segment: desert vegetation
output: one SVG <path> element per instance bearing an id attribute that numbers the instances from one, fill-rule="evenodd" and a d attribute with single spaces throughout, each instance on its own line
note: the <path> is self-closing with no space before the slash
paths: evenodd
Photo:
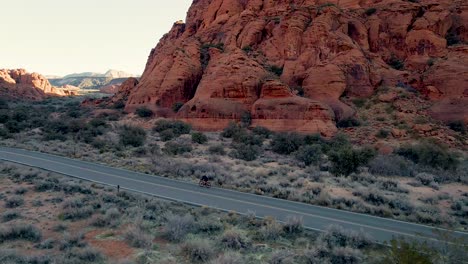
<path id="1" fill-rule="evenodd" d="M 443 250 L 437 251 L 425 244 L 398 239 L 392 242 L 388 248 L 372 244 L 372 238 L 364 233 L 348 231 L 338 226 L 330 226 L 323 234 L 305 230 L 300 218 L 291 215 L 283 224 L 272 218 L 258 219 L 253 212 L 242 216 L 235 212 L 223 213 L 204 207 L 196 208 L 124 191 L 117 192 L 116 188 L 88 183 L 32 168 L 0 162 L 0 197 L 3 204 L 16 195 L 21 195 L 24 203 L 18 206 L 20 212 L 3 206 L 0 210 L 3 222 L 0 228 L 0 262 L 5 263 L 279 263 L 390 263 L 402 260 L 430 259 L 429 263 L 448 263 L 436 261 L 448 260 L 450 264 L 466 258 L 466 248 L 447 234 L 444 241 L 450 241 Z M 9 187 L 14 185 L 25 191 L 18 194 Z M 41 201 L 41 205 L 34 205 L 34 201 Z"/>
<path id="2" fill-rule="evenodd" d="M 0 128 L 1 144 L 46 152 L 143 172 L 195 182 L 204 174 L 210 178 L 214 185 L 251 193 L 403 220 L 458 229 L 467 229 L 464 211 L 466 198 L 468 194 L 468 163 L 463 152 L 454 150 L 434 141 L 418 139 L 402 144 L 390 154 L 382 155 L 372 146 L 361 145 L 357 146 L 347 134 L 341 133 L 329 140 L 317 135 L 302 135 L 294 133 L 274 133 L 262 127 L 249 128 L 247 123 L 231 124 L 222 133 L 203 133 L 192 130 L 191 126 L 179 121 L 148 119 L 137 115 L 128 117 L 122 115 L 122 110 L 90 109 L 80 106 L 77 101 L 50 100 L 36 103 L 10 102 L 3 104 L 0 110 Z M 72 219 L 86 216 L 91 209 L 88 205 L 80 208 L 70 207 L 63 217 Z M 39 191 L 48 191 L 54 189 L 54 183 L 43 181 L 34 188 Z M 22 203 L 18 197 L 9 197 L 8 209 L 13 210 Z M 355 100 L 363 111 L 376 111 L 366 108 L 370 101 Z M 365 129 L 365 124 L 356 128 L 345 125 L 346 129 Z M 106 219 L 97 219 L 97 225 L 105 223 Z"/>

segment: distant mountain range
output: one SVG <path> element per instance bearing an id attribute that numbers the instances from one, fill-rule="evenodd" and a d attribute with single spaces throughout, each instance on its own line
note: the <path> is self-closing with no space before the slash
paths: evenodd
<path id="1" fill-rule="evenodd" d="M 62 77 L 52 76 L 48 76 L 49 81 L 53 86 L 60 87 L 65 87 L 72 86 L 77 87 L 81 89 L 100 89 L 104 87 L 111 86 L 117 86 L 130 77 L 138 77 L 134 75 L 127 73 L 123 71 L 113 70 L 109 70 L 105 73 L 86 72 L 80 73 L 75 73 L 67 75 Z"/>
<path id="2" fill-rule="evenodd" d="M 60 78 L 63 79 L 81 77 L 92 77 L 111 78 L 120 78 L 137 77 L 136 75 L 127 73 L 127 72 L 115 70 L 110 69 L 112 70 L 109 70 L 105 73 L 86 72 L 80 73 L 75 73 L 67 75 L 63 77 Z"/>

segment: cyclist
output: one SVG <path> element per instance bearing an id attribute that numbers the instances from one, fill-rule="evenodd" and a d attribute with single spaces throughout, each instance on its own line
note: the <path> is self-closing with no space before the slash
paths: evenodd
<path id="1" fill-rule="evenodd" d="M 200 181 L 199 185 L 205 187 L 210 187 L 211 183 L 210 185 L 209 180 L 207 176 L 205 174 L 200 180 Z"/>

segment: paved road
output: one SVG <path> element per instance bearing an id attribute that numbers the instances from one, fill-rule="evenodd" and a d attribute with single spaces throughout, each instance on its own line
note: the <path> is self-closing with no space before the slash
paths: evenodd
<path id="1" fill-rule="evenodd" d="M 106 166 L 42 153 L 10 148 L 0 147 L 0 160 L 4 160 L 44 169 L 73 177 L 113 186 L 120 185 L 122 189 L 148 194 L 171 200 L 198 206 L 207 206 L 227 211 L 235 211 L 239 213 L 246 213 L 250 210 L 256 213 L 258 217 L 272 216 L 283 222 L 289 216 L 299 216 L 303 218 L 305 227 L 314 230 L 321 231 L 333 224 L 339 225 L 345 228 L 367 232 L 378 242 L 387 241 L 396 236 L 415 237 L 424 237 L 433 240 L 435 236 L 432 227 L 366 215 L 283 200 L 217 188 L 206 189 L 198 187 L 195 183 L 185 182 L 113 168 Z M 456 236 L 462 236 L 468 239 L 468 232 L 456 232 Z"/>

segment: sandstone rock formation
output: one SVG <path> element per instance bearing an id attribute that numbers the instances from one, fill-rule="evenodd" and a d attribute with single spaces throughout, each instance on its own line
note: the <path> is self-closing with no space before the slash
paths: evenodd
<path id="1" fill-rule="evenodd" d="M 461 0 L 421 0 L 417 2 L 396 0 L 200 0 L 194 1 L 188 13 L 185 24 L 178 22 L 150 53 L 145 70 L 138 85 L 133 89 L 117 93 L 115 101 L 126 99 L 126 111 L 132 111 L 142 106 L 152 109 L 159 116 L 183 119 L 200 129 L 221 129 L 230 121 L 238 120 L 244 115 L 251 115 L 253 126 L 260 125 L 277 131 L 292 130 L 303 132 L 318 132 L 329 136 L 336 131 L 335 122 L 354 115 L 354 109 L 340 100 L 341 96 L 370 97 L 380 85 L 409 87 L 419 91 L 429 99 L 434 99 L 433 116 L 442 120 L 455 119 L 466 120 L 468 71 L 467 51 L 468 31 L 468 2 Z M 175 103 L 184 105 L 176 114 L 172 108 Z M 452 111 L 454 105 L 465 110 Z"/>
<path id="2" fill-rule="evenodd" d="M 52 87 L 48 80 L 40 74 L 34 73 L 29 73 L 23 69 L 13 69 L 15 70 L 0 69 L 0 95 L 3 97 L 9 97 L 22 99 L 35 100 L 41 100 L 49 96 L 62 96 L 67 95 L 65 89 L 59 89 Z"/>

